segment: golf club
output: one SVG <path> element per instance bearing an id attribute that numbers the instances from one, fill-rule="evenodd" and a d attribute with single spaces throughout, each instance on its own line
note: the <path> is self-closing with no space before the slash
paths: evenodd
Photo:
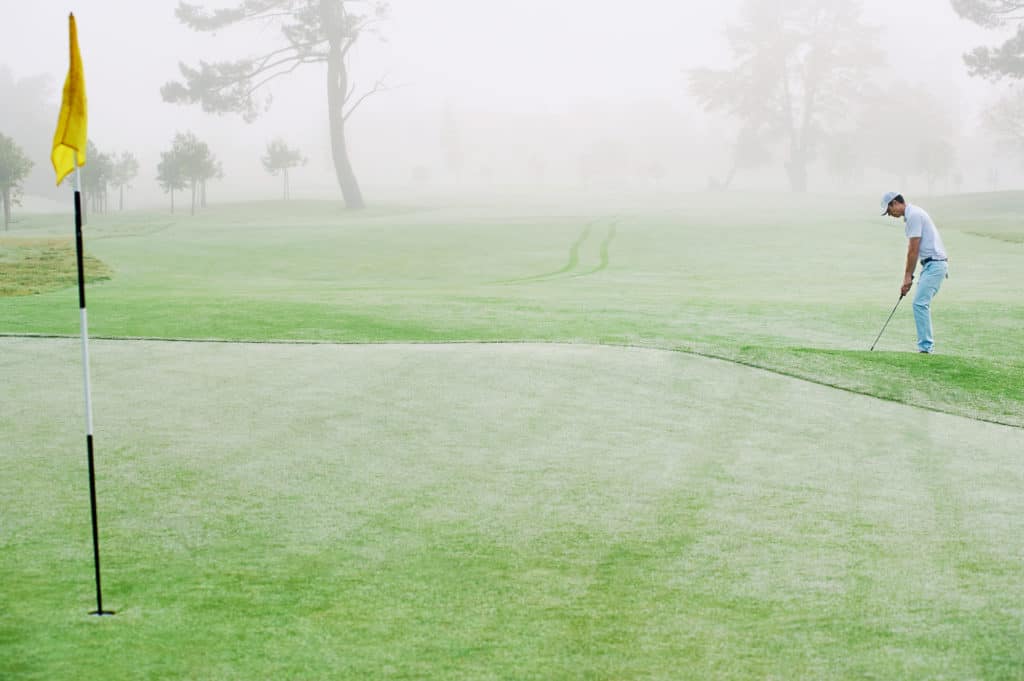
<path id="1" fill-rule="evenodd" d="M 888 324 L 891 320 L 895 313 L 900 303 L 905 296 L 905 294 L 901 294 L 900 297 L 882 328 L 871 347 L 868 351 L 873 351 Z"/>

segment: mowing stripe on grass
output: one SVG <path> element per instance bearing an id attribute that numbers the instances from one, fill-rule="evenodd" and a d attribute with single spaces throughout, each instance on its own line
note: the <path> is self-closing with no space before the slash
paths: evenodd
<path id="1" fill-rule="evenodd" d="M 883 403 L 728 364 L 675 353 L 576 345 L 424 345 L 226 344 L 96 341 L 94 348 L 97 404 L 103 403 L 105 517 L 109 597 L 121 615 L 100 627 L 83 624 L 80 605 L 89 600 L 87 528 L 80 497 L 83 463 L 77 457 L 78 420 L 58 406 L 76 391 L 75 340 L 4 339 L 0 359 L 12 407 L 0 413 L 6 446 L 0 459 L 0 564 L 8 609 L 0 619 L 0 677 L 7 679 L 199 678 L 560 679 L 635 678 L 670 681 L 696 679 L 1015 678 L 1024 667 L 1018 605 L 1024 598 L 1021 432 Z"/>

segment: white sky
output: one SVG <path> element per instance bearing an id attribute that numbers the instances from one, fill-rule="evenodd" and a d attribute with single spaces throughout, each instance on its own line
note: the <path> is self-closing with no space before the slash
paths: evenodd
<path id="1" fill-rule="evenodd" d="M 384 25 L 387 43 L 364 40 L 352 65 L 356 80 L 370 84 L 382 72 L 404 87 L 372 102 L 383 110 L 436 109 L 445 101 L 463 102 L 482 110 L 544 112 L 573 110 L 575 100 L 597 97 L 612 99 L 642 95 L 678 97 L 683 83 L 681 69 L 710 55 L 723 58 L 727 53 L 718 31 L 722 21 L 712 21 L 704 4 L 640 0 L 628 3 L 567 1 L 511 3 L 496 0 L 393 0 L 393 19 Z M 0 57 L 0 63 L 11 65 L 17 77 L 49 72 L 58 84 L 66 71 L 66 14 L 75 9 L 96 137 L 108 132 L 124 133 L 124 122 L 116 120 L 129 102 L 133 112 L 162 120 L 180 118 L 182 111 L 161 102 L 158 86 L 177 75 L 177 61 L 190 63 L 219 54 L 228 58 L 258 51 L 258 45 L 246 49 L 244 37 L 258 43 L 257 29 L 227 30 L 216 39 L 187 30 L 173 17 L 174 0 L 88 0 L 74 5 L 46 0 L 29 5 L 21 0 L 0 0 Z M 296 82 L 318 88 L 323 75 L 313 67 L 277 87 L 274 108 L 303 110 L 303 106 L 289 107 L 285 96 Z M 715 9 L 724 20 L 727 2 Z M 131 128 L 145 124 L 134 115 Z"/>
<path id="2" fill-rule="evenodd" d="M 539 114 L 573 116 L 596 111 L 632 111 L 649 104 L 667 111 L 694 112 L 686 91 L 685 68 L 721 64 L 730 57 L 722 30 L 736 16 L 741 1 L 616 0 L 392 0 L 392 19 L 383 26 L 388 42 L 363 41 L 352 63 L 354 80 L 367 85 L 383 73 L 402 88 L 371 98 L 353 119 L 354 155 L 365 163 L 370 150 L 358 145 L 377 134 L 399 145 L 383 152 L 427 159 L 429 145 L 437 146 L 439 112 L 448 104 L 458 113 Z M 90 136 L 108 149 L 165 148 L 175 130 L 192 129 L 233 149 L 262 147 L 275 134 L 301 138 L 313 165 L 327 155 L 308 148 L 327 144 L 322 70 L 315 65 L 275 84 L 273 107 L 251 127 L 236 117 L 207 116 L 196 107 L 171 106 L 160 101 L 159 85 L 177 76 L 177 62 L 253 55 L 273 37 L 254 28 L 230 29 L 216 38 L 186 30 L 173 16 L 175 0 L 36 0 L 0 0 L 0 63 L 10 66 L 16 78 L 51 73 L 56 94 L 67 70 L 67 12 L 76 11 L 90 104 Z M 973 124 L 975 112 L 993 98 L 993 86 L 966 76 L 960 55 L 978 44 L 995 44 L 999 34 L 982 30 L 957 18 L 946 0 L 868 0 L 863 3 L 865 21 L 879 26 L 893 77 L 928 84 L 947 98 L 966 124 Z M 209 7 L 234 4 L 222 1 L 202 3 Z"/>

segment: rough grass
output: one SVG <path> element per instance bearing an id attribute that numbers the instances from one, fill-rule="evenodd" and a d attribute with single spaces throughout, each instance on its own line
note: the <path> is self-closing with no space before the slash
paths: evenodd
<path id="1" fill-rule="evenodd" d="M 52 238 L 26 238 L 0 237 L 0 297 L 24 296 L 45 293 L 77 285 L 77 261 L 74 241 L 70 239 Z M 85 281 L 90 284 L 108 280 L 112 277 L 112 270 L 99 259 L 87 254 L 84 258 Z"/>

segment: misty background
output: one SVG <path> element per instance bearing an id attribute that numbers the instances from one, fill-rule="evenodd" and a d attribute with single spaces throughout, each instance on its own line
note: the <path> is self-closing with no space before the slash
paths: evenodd
<path id="1" fill-rule="evenodd" d="M 697 69 L 728 69 L 736 64 L 727 29 L 742 23 L 754 3 L 744 0 L 684 4 L 659 0 L 508 3 L 485 0 L 391 0 L 389 16 L 377 26 L 381 36 L 363 34 L 349 56 L 350 79 L 363 91 L 383 77 L 390 88 L 367 99 L 346 123 L 350 160 L 368 203 L 400 199 L 637 194 L 691 192 L 708 190 L 769 191 L 792 189 L 786 139 L 745 139 L 743 121 L 722 111 L 708 111 L 692 84 Z M 67 210 L 63 189 L 54 189 L 49 153 L 68 61 L 67 13 L 75 11 L 88 93 L 90 138 L 104 154 L 133 153 L 140 168 L 128 191 L 126 208 L 170 206 L 156 179 L 158 161 L 176 133 L 190 131 L 207 144 L 222 166 L 223 178 L 210 182 L 210 202 L 281 198 L 281 179 L 265 172 L 260 160 L 271 140 L 279 137 L 309 160 L 291 171 L 291 198 L 342 198 L 331 159 L 324 64 L 308 64 L 266 86 L 272 102 L 253 123 L 163 101 L 160 86 L 182 78 L 178 65 L 257 56 L 280 41 L 277 24 L 251 23 L 208 34 L 194 32 L 175 19 L 176 0 L 89 0 L 74 6 L 50 0 L 34 3 L 0 0 L 0 132 L 12 137 L 35 164 L 24 186 L 24 210 Z M 986 114 L 1011 92 L 1010 85 L 968 76 L 962 56 L 976 47 L 1000 45 L 1013 31 L 984 29 L 957 16 L 948 0 L 868 1 L 853 3 L 868 30 L 857 96 L 837 101 L 832 134 L 808 157 L 807 192 L 879 194 L 890 187 L 914 195 L 1021 188 L 1022 150 L 986 123 Z M 196 2 L 211 10 L 238 2 Z"/>

